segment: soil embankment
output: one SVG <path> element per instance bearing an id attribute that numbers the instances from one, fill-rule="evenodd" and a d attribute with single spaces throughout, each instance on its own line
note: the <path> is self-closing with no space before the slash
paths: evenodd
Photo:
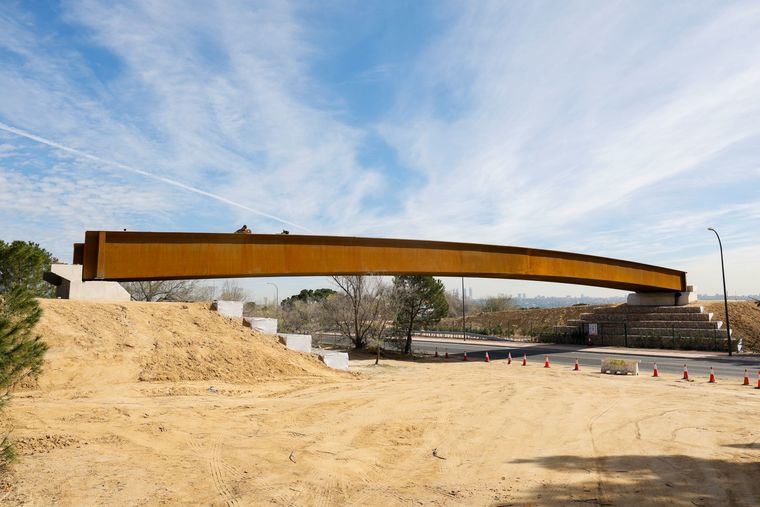
<path id="1" fill-rule="evenodd" d="M 287 350 L 275 337 L 263 335 L 243 326 L 240 320 L 229 319 L 209 310 L 207 303 L 145 303 L 141 302 L 107 303 L 60 300 L 41 300 L 44 316 L 36 329 L 50 348 L 46 358 L 46 364 L 37 385 L 44 390 L 97 388 L 101 386 L 146 381 L 210 381 L 248 384 L 294 377 L 333 378 L 337 373 L 327 368 L 316 358 Z"/>
<path id="2" fill-rule="evenodd" d="M 380 366 L 372 366 L 374 359 L 352 361 L 358 376 L 328 370 L 311 357 L 287 351 L 272 338 L 256 334 L 197 305 L 104 304 L 49 301 L 40 330 L 52 348 L 38 386 L 17 391 L 8 409 L 19 457 L 0 493 L 3 503 L 33 505 L 408 505 L 412 504 L 453 505 L 755 505 L 760 493 L 760 437 L 755 422 L 760 419 L 760 391 L 740 385 L 740 379 L 719 378 L 717 384 L 707 384 L 706 372 L 691 371 L 696 382 L 682 382 L 678 376 L 607 376 L 581 365 L 581 371 L 533 362 L 524 367 L 502 361 L 478 362 L 382 360 Z"/>
<path id="3" fill-rule="evenodd" d="M 760 352 L 760 308 L 752 301 L 729 301 L 730 323 L 734 337 L 743 339 L 745 348 L 755 352 Z M 723 301 L 714 301 L 701 301 L 696 304 L 704 306 L 706 312 L 714 313 L 713 320 L 719 320 L 725 322 L 725 306 Z"/>

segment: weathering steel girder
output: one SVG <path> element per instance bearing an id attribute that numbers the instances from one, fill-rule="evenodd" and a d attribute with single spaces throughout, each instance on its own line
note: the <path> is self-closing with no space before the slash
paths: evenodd
<path id="1" fill-rule="evenodd" d="M 574 253 L 519 247 L 418 240 L 302 235 L 100 231 L 86 231 L 84 243 L 74 246 L 74 263 L 83 263 L 83 280 L 137 281 L 141 280 L 297 276 L 321 276 L 363 274 L 382 275 L 399 275 L 406 274 L 518 279 L 577 284 L 641 292 L 686 290 L 686 272 L 628 261 Z"/>

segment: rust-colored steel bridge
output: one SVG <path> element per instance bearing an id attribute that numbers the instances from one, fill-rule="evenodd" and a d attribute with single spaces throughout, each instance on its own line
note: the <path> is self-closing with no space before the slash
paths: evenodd
<path id="1" fill-rule="evenodd" d="M 295 276 L 351 275 L 355 274 L 396 275 L 406 274 L 519 279 L 578 284 L 641 292 L 686 291 L 686 272 L 646 264 L 582 254 L 519 247 L 416 240 L 297 235 L 87 231 L 84 242 L 74 245 L 74 264 L 83 264 L 83 280 L 137 281 L 144 280 Z"/>

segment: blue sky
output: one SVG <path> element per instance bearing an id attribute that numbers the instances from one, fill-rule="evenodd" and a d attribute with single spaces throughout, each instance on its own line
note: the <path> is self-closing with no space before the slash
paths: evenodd
<path id="1" fill-rule="evenodd" d="M 0 7 L 0 239 L 35 239 L 65 261 L 86 229 L 232 231 L 244 222 L 258 232 L 297 232 L 434 239 L 517 245 L 592 253 L 685 269 L 701 293 L 721 290 L 717 244 L 705 227 L 716 226 L 725 241 L 729 293 L 760 293 L 760 6 L 759 2 L 442 2 L 171 2 L 4 2 Z M 476 296 L 501 293 L 554 294 L 616 294 L 602 289 L 504 280 L 468 280 Z M 327 279 L 277 279 L 282 297 L 303 287 L 324 286 Z M 272 291 L 260 278 L 244 282 L 257 297 Z"/>

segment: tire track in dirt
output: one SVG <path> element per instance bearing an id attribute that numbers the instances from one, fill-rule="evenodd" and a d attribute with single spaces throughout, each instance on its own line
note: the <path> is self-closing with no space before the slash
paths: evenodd
<path id="1" fill-rule="evenodd" d="M 603 482 L 603 472 L 601 463 L 601 459 L 594 435 L 594 424 L 602 417 L 618 405 L 618 401 L 613 401 L 606 409 L 591 418 L 587 426 L 587 430 L 590 437 L 593 455 L 594 470 L 597 477 L 597 493 L 600 504 L 603 502 L 609 504 L 605 499 L 607 498 Z"/>
<path id="2" fill-rule="evenodd" d="M 226 463 L 223 458 L 222 445 L 223 435 L 219 435 L 213 438 L 213 439 L 208 447 L 203 446 L 200 442 L 191 437 L 188 442 L 188 445 L 195 455 L 204 460 L 208 469 L 208 476 L 211 480 L 215 491 L 222 499 L 227 507 L 239 507 L 237 496 L 229 485 L 227 479 L 228 475 L 242 476 L 244 474 L 240 470 L 233 466 Z"/>

